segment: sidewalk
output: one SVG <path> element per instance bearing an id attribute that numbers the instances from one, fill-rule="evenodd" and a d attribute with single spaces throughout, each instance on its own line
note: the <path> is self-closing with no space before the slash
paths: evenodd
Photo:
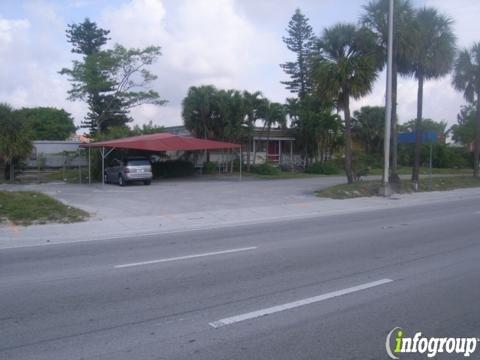
<path id="1" fill-rule="evenodd" d="M 351 213 L 404 207 L 435 203 L 439 203 L 464 199 L 480 198 L 480 189 L 462 189 L 453 191 L 397 195 L 391 198 L 381 198 L 377 197 L 342 200 L 317 199 L 281 205 L 247 207 L 216 210 L 206 210 L 193 212 L 173 213 L 158 215 L 102 219 L 70 224 L 55 224 L 37 225 L 26 227 L 7 225 L 0 226 L 0 249 L 19 247 L 45 245 L 128 237 L 218 228 L 315 217 L 332 216 L 339 214 Z"/>

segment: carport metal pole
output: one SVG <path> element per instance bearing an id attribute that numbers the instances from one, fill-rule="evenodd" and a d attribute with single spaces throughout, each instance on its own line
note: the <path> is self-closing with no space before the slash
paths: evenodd
<path id="1" fill-rule="evenodd" d="M 242 169 L 243 165 L 242 158 L 242 148 L 240 145 L 240 159 L 239 174 L 240 181 L 242 181 Z"/>
<path id="2" fill-rule="evenodd" d="M 102 175 L 101 173 L 102 181 L 102 186 L 103 186 L 105 182 L 105 178 L 104 174 L 105 170 L 104 161 L 107 156 L 116 149 L 113 147 L 108 151 L 105 154 L 105 147 L 103 146 L 101 147 L 102 165 Z"/>
<path id="3" fill-rule="evenodd" d="M 282 157 L 282 145 L 281 140 L 278 140 L 279 152 L 278 159 L 280 167 L 282 163 L 282 161 L 281 163 Z"/>
<path id="4" fill-rule="evenodd" d="M 101 148 L 102 164 L 102 171 L 101 175 L 102 179 L 102 187 L 103 187 L 105 182 L 104 169 L 105 149 L 104 147 Z"/>
<path id="5" fill-rule="evenodd" d="M 88 151 L 88 172 L 89 184 L 91 184 L 91 149 L 89 146 Z"/>
<path id="6" fill-rule="evenodd" d="M 433 141 L 430 141 L 430 147 L 429 152 L 430 150 L 429 157 L 429 191 L 432 191 L 433 184 L 432 183 L 432 174 L 433 156 Z"/>
<path id="7" fill-rule="evenodd" d="M 80 184 L 82 183 L 82 179 L 81 162 L 81 152 L 79 147 L 77 154 L 78 152 L 79 164 L 79 182 Z"/>
<path id="8" fill-rule="evenodd" d="M 290 155 L 291 169 L 292 174 L 294 171 L 293 153 L 293 142 L 294 141 L 290 140 Z"/>

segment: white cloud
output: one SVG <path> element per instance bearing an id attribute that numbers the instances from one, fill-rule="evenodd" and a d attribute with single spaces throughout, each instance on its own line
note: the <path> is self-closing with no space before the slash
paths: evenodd
<path id="1" fill-rule="evenodd" d="M 112 38 L 116 41 L 136 47 L 152 44 L 161 44 L 164 54 L 153 70 L 159 75 L 159 80 L 155 85 L 170 102 L 168 106 L 148 112 L 138 111 L 134 113 L 139 122 L 156 117 L 162 122 L 169 124 L 180 123 L 180 104 L 189 86 L 210 83 L 223 87 L 265 91 L 265 95 L 273 100 L 282 102 L 289 94 L 279 82 L 287 78 L 278 65 L 291 57 L 280 38 L 295 7 L 300 6 L 311 20 L 314 29 L 318 34 L 322 30 L 315 18 L 315 13 L 308 13 L 320 8 L 333 17 L 335 5 L 333 1 L 314 3 L 305 0 L 284 2 L 270 1 L 257 2 L 240 0 L 131 0 L 104 17 L 105 27 L 112 29 Z M 450 76 L 425 83 L 424 116 L 454 124 L 460 105 L 464 103 L 461 96 L 450 85 Z M 419 0 L 416 5 L 433 6 L 455 19 L 455 29 L 459 35 L 459 46 L 467 46 L 476 39 L 476 15 L 480 7 L 478 3 L 467 0 L 452 1 L 448 0 Z M 414 79 L 398 78 L 398 110 L 400 122 L 404 122 L 416 117 L 416 104 L 417 84 Z M 354 110 L 366 105 L 384 105 L 385 77 L 383 72 L 377 81 L 371 94 L 351 103 Z M 352 4 L 355 11 L 348 15 L 350 22 L 358 16 L 359 4 Z M 284 25 L 280 25 L 277 17 L 281 17 Z"/>
<path id="2" fill-rule="evenodd" d="M 362 0 L 353 1 L 347 10 L 338 8 L 333 0 L 316 1 L 308 0 L 265 1 L 241 0 L 119 0 L 106 7 L 105 2 L 89 0 L 74 0 L 67 2 L 41 0 L 19 1 L 17 18 L 0 17 L 0 102 L 6 101 L 15 106 L 52 106 L 63 107 L 74 114 L 78 125 L 86 112 L 85 104 L 66 101 L 69 82 L 57 73 L 62 67 L 69 66 L 76 55 L 72 55 L 64 33 L 67 23 L 78 22 L 87 16 L 104 28 L 111 30 L 112 42 L 117 42 L 129 47 L 142 47 L 153 44 L 162 46 L 163 55 L 151 69 L 159 77 L 152 87 L 170 102 L 164 107 L 143 106 L 131 112 L 137 124 L 151 120 L 157 124 L 169 125 L 181 123 L 181 102 L 189 86 L 211 83 L 219 87 L 262 91 L 272 100 L 282 102 L 289 94 L 279 82 L 287 78 L 278 65 L 292 58 L 281 39 L 294 8 L 299 6 L 310 19 L 316 33 L 320 33 L 323 27 L 338 21 L 356 21 Z M 470 46 L 477 37 L 477 15 L 480 8 L 479 1 L 461 0 L 413 0 L 416 6 L 429 5 L 437 7 L 454 18 L 460 46 Z M 428 81 L 425 86 L 424 116 L 439 120 L 444 119 L 453 124 L 462 101 L 462 95 L 451 89 L 449 77 L 434 81 Z M 416 116 L 416 84 L 414 80 L 400 78 L 398 99 L 400 121 L 408 121 Z M 382 73 L 370 95 L 352 103 L 352 111 L 364 105 L 384 105 L 385 79 Z"/>
<path id="3" fill-rule="evenodd" d="M 158 44 L 164 41 L 166 37 L 166 33 L 163 28 L 165 20 L 165 8 L 160 0 L 131 0 L 116 8 L 110 7 L 104 10 L 99 22 L 101 26 L 111 31 L 112 40 L 128 47 L 140 47 L 153 44 Z"/>
<path id="4" fill-rule="evenodd" d="M 62 66 L 69 65 L 70 53 L 67 48 L 64 33 L 65 26 L 63 20 L 57 14 L 57 9 L 46 2 L 34 1 L 25 4 L 25 19 L 12 19 L 0 18 L 0 77 L 2 85 L 0 89 L 0 101 L 8 103 L 17 108 L 30 106 L 51 106 L 66 109 L 74 115 L 78 126 L 85 113 L 84 105 L 80 103 L 71 103 L 66 100 L 69 85 L 66 79 L 61 77 L 58 73 Z"/>
<path id="5" fill-rule="evenodd" d="M 423 118 L 430 118 L 436 121 L 445 120 L 452 126 L 456 121 L 456 117 L 459 111 L 460 106 L 464 104 L 461 94 L 455 91 L 451 85 L 451 77 L 447 76 L 437 80 L 429 80 L 424 83 Z M 397 111 L 400 124 L 416 118 L 417 108 L 417 96 L 418 84 L 416 80 L 412 78 L 398 77 Z M 375 84 L 372 93 L 358 100 L 352 102 L 352 110 L 357 110 L 363 106 L 385 106 L 385 90 L 386 86 L 385 72 L 383 72 Z"/>
<path id="6" fill-rule="evenodd" d="M 180 123 L 181 101 L 186 94 L 189 86 L 211 83 L 219 87 L 252 88 L 258 89 L 259 84 L 257 70 L 267 63 L 270 67 L 269 59 L 279 53 L 275 46 L 265 47 L 265 44 L 271 44 L 274 36 L 267 32 L 258 32 L 254 25 L 236 11 L 233 0 L 188 0 L 176 1 L 174 7 L 169 7 L 159 0 L 131 0 L 116 9 L 110 9 L 102 16 L 101 25 L 111 30 L 111 36 L 113 41 L 132 47 L 141 47 L 149 45 L 161 45 L 163 55 L 151 70 L 160 77 L 154 86 L 169 102 L 169 106 L 158 108 L 156 114 L 149 113 L 150 118 L 155 115 L 164 123 L 170 125 Z M 143 111 L 135 111 L 136 122 L 146 121 Z"/>
<path id="7" fill-rule="evenodd" d="M 12 20 L 0 18 L 0 51 L 5 51 L 12 43 L 14 37 L 20 34 L 25 32 L 30 26 L 29 21 L 25 19 L 19 20 Z"/>

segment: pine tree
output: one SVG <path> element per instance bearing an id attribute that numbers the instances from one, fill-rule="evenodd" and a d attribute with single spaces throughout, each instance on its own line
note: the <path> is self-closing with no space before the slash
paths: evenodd
<path id="1" fill-rule="evenodd" d="M 59 73 L 69 76 L 72 86 L 68 93 L 71 101 L 81 100 L 87 103 L 89 110 L 81 126 L 89 129 L 91 135 L 95 135 L 98 131 L 103 132 L 112 127 L 125 125 L 132 120 L 129 114 L 131 108 L 144 104 L 163 105 L 166 101 L 160 99 L 159 94 L 155 91 L 147 89 L 148 85 L 158 78 L 147 69 L 161 54 L 159 46 L 149 46 L 143 49 L 128 49 L 116 43 L 112 49 L 105 50 L 101 48 L 108 42 L 109 31 L 99 28 L 87 18 L 83 23 L 70 25 L 66 31 L 68 42 L 72 44 L 72 52 L 83 56 L 81 60 L 74 60 L 71 69 L 64 68 Z"/>
<path id="2" fill-rule="evenodd" d="M 105 45 L 110 38 L 107 37 L 110 32 L 109 30 L 105 30 L 97 27 L 96 23 L 90 21 L 87 17 L 82 24 L 72 24 L 68 25 L 68 29 L 66 31 L 67 37 L 67 41 L 72 44 L 73 47 L 71 51 L 74 53 L 81 54 L 85 56 L 88 56 L 99 52 L 102 46 Z"/>
<path id="3" fill-rule="evenodd" d="M 70 101 L 83 100 L 88 104 L 89 112 L 81 123 L 81 128 L 88 128 L 91 135 L 94 135 L 99 129 L 99 118 L 104 112 L 105 105 L 106 101 L 102 93 L 113 91 L 113 86 L 102 66 L 102 48 L 110 39 L 107 37 L 110 31 L 97 27 L 97 24 L 86 18 L 82 23 L 76 24 L 69 24 L 66 32 L 67 40 L 72 46 L 72 53 L 83 55 L 82 61 L 74 61 L 72 69 L 62 69 L 60 73 L 71 76 L 72 86 L 68 93 Z M 128 122 L 128 118 L 123 118 L 123 123 Z"/>
<path id="4" fill-rule="evenodd" d="M 287 62 L 279 66 L 290 76 L 291 80 L 281 82 L 293 93 L 297 93 L 299 98 L 302 99 L 311 91 L 311 85 L 309 73 L 309 57 L 313 50 L 315 45 L 315 36 L 312 28 L 309 24 L 309 19 L 301 13 L 300 8 L 296 10 L 290 21 L 287 29 L 288 37 L 283 37 L 283 40 L 289 50 L 295 53 L 296 57 L 295 61 Z"/>

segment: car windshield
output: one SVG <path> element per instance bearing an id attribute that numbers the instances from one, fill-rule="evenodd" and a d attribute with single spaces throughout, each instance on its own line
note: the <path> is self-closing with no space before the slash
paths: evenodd
<path id="1" fill-rule="evenodd" d="M 131 166 L 149 166 L 150 164 L 151 163 L 147 160 L 128 160 L 128 165 Z"/>

